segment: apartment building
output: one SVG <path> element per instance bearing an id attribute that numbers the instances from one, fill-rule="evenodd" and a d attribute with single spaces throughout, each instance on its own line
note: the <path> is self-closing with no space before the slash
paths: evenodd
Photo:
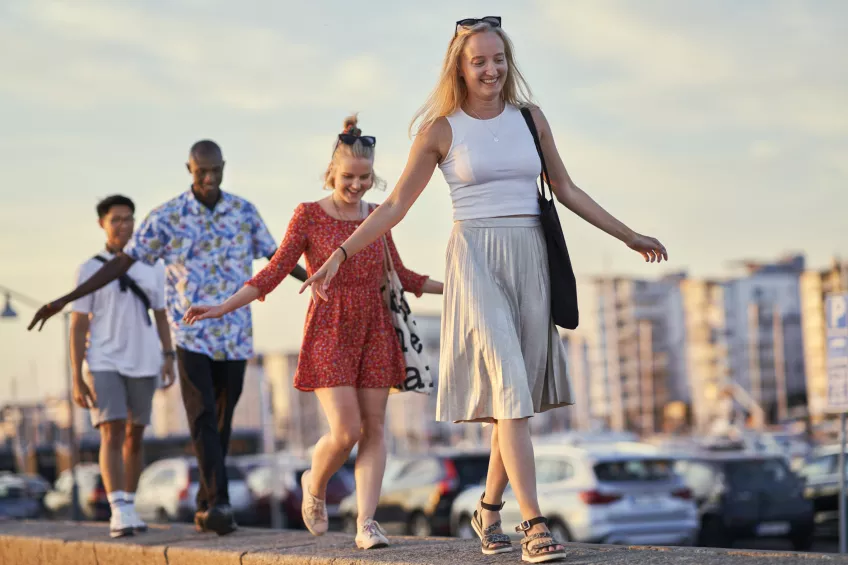
<path id="1" fill-rule="evenodd" d="M 848 262 L 834 258 L 828 268 L 821 270 L 807 270 L 800 276 L 801 320 L 804 335 L 803 346 L 809 416 L 814 423 L 819 423 L 827 417 L 826 408 L 828 385 L 826 347 L 825 300 L 828 294 L 840 292 L 848 292 Z"/>

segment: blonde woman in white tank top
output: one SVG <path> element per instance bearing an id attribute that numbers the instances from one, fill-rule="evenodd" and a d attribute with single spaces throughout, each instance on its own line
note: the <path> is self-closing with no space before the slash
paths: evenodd
<path id="1" fill-rule="evenodd" d="M 513 550 L 508 537 L 501 532 L 499 513 L 503 492 L 510 481 L 522 514 L 522 560 L 533 563 L 563 559 L 566 548 L 551 536 L 538 504 L 533 451 L 528 419 L 535 413 L 572 403 L 564 352 L 550 317 L 550 284 L 536 192 L 540 161 L 520 108 L 529 107 L 539 134 L 554 193 L 559 202 L 585 220 L 618 239 L 652 263 L 669 259 L 666 249 L 657 239 L 638 234 L 607 212 L 572 181 L 558 153 L 549 124 L 541 110 L 530 103 L 531 92 L 514 62 L 512 45 L 497 16 L 458 21 L 446 55 L 439 83 L 412 123 L 419 125 L 407 165 L 393 192 L 302 287 L 301 293 L 309 286 L 314 300 L 326 300 L 330 285 L 341 264 L 399 223 L 428 183 L 438 165 L 450 187 L 455 221 L 447 253 L 437 418 L 443 421 L 492 423 L 491 454 L 486 486 L 473 521 L 486 555 Z"/>

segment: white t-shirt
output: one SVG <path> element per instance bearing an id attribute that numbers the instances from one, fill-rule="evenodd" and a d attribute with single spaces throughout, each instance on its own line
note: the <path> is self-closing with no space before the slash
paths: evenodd
<path id="1" fill-rule="evenodd" d="M 76 312 L 89 314 L 90 322 L 86 355 L 86 362 L 90 371 L 117 371 L 128 377 L 150 377 L 159 375 L 163 362 L 161 347 L 152 313 L 150 315 L 150 325 L 142 302 L 129 288 L 121 292 L 119 280 L 116 279 L 100 289 L 74 302 L 71 309 Z M 165 271 L 161 261 L 152 266 L 136 261 L 126 273 L 146 294 L 154 310 L 162 310 L 165 306 Z M 105 263 L 90 258 L 78 268 L 77 285 L 81 284 L 99 270 Z M 113 255 L 104 250 L 97 254 L 108 260 L 112 259 Z"/>

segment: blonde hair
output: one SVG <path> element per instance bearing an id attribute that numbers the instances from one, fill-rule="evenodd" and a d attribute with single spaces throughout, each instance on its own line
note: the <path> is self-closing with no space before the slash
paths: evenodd
<path id="1" fill-rule="evenodd" d="M 459 109 L 467 96 L 467 87 L 459 75 L 461 56 L 470 37 L 480 33 L 491 32 L 497 34 L 504 44 L 504 53 L 507 64 L 507 74 L 501 94 L 506 103 L 521 107 L 533 105 L 531 90 L 515 62 L 513 44 L 502 27 L 494 27 L 484 21 L 468 28 L 461 27 L 456 35 L 450 42 L 444 60 L 438 83 L 424 104 L 416 113 L 409 127 L 410 135 L 418 122 L 417 132 L 421 131 L 441 117 L 451 115 Z"/>
<path id="2" fill-rule="evenodd" d="M 334 151 L 330 161 L 324 174 L 324 189 L 334 190 L 333 182 L 335 175 L 335 169 L 338 157 L 345 156 L 368 159 L 372 162 L 372 188 L 377 188 L 384 189 L 386 185 L 385 181 L 377 175 L 373 168 L 373 163 L 375 155 L 375 146 L 367 146 L 357 139 L 352 145 L 340 142 L 337 137 L 334 147 Z M 358 128 L 358 115 L 354 114 L 345 118 L 342 132 L 356 136 L 361 136 L 361 129 Z"/>

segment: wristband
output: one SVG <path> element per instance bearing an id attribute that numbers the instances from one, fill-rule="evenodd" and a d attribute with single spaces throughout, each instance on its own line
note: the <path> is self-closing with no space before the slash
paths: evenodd
<path id="1" fill-rule="evenodd" d="M 168 351 L 163 351 L 163 355 L 166 357 L 174 357 L 176 356 L 176 352 L 173 350 L 166 350 Z"/>

